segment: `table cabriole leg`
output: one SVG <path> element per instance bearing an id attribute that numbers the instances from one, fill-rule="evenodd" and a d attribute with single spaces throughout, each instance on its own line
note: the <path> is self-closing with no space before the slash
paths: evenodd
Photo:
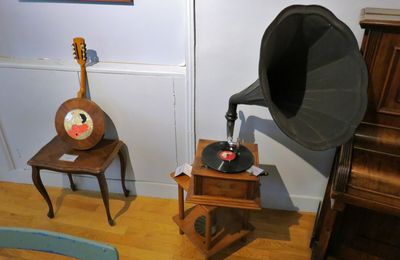
<path id="1" fill-rule="evenodd" d="M 32 179 L 35 186 L 48 204 L 49 210 L 47 216 L 50 218 L 54 218 L 54 212 L 52 204 L 49 196 L 42 182 L 40 175 L 40 170 L 38 167 L 34 166 L 32 166 Z"/>
<path id="2" fill-rule="evenodd" d="M 71 173 L 67 173 L 70 183 L 70 187 L 72 191 L 76 191 L 76 189 L 77 191 L 76 186 L 73 180 L 72 175 Z"/>
<path id="3" fill-rule="evenodd" d="M 98 180 L 102 196 L 103 201 L 105 208 L 109 224 L 112 226 L 114 225 L 114 222 L 111 216 L 109 208 L 109 201 L 108 188 L 106 180 L 104 173 L 99 173 L 101 174 L 97 174 L 96 176 Z"/>
<path id="4" fill-rule="evenodd" d="M 125 197 L 128 197 L 130 192 L 126 187 L 125 184 L 126 166 L 127 163 L 123 149 L 123 147 L 122 146 L 118 152 L 118 155 L 120 160 L 121 174 L 121 179 L 122 187 Z"/>

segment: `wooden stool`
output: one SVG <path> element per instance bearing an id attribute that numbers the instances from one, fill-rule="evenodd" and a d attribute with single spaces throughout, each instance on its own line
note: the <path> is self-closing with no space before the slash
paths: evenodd
<path id="1" fill-rule="evenodd" d="M 54 171 L 67 173 L 70 183 L 70 187 L 74 192 L 76 189 L 72 178 L 72 174 L 83 174 L 95 176 L 98 180 L 109 224 L 114 226 L 114 222 L 110 214 L 109 207 L 109 200 L 108 189 L 104 172 L 118 154 L 120 160 L 121 170 L 121 179 L 123 192 L 126 197 L 129 195 L 129 190 L 126 189 L 125 184 L 126 159 L 123 151 L 124 143 L 119 140 L 103 140 L 92 149 L 83 151 L 73 149 L 63 142 L 57 135 L 27 162 L 32 168 L 32 179 L 35 186 L 44 198 L 48 205 L 49 209 L 47 216 L 51 218 L 55 217 L 52 204 L 48 194 L 42 182 L 40 175 L 40 170 L 43 169 Z M 65 154 L 78 156 L 73 162 L 61 160 L 59 158 Z"/>

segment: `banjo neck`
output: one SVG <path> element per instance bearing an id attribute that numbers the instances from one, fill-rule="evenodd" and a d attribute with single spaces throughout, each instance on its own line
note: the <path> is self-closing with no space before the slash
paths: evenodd
<path id="1" fill-rule="evenodd" d="M 81 66 L 80 67 L 80 76 L 81 74 L 80 83 L 80 88 L 78 92 L 77 93 L 77 97 L 80 98 L 86 98 L 86 90 L 87 74 L 85 65 Z"/>
<path id="2" fill-rule="evenodd" d="M 80 88 L 78 92 L 77 93 L 77 97 L 80 98 L 86 98 L 86 84 L 87 80 L 86 63 L 86 46 L 85 41 L 82 37 L 78 37 L 73 39 L 72 47 L 74 52 L 74 57 L 77 61 L 80 66 L 80 72 L 81 76 L 80 81 Z"/>

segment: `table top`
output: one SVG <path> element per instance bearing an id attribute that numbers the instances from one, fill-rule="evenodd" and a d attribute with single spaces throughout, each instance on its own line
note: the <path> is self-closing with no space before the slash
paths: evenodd
<path id="1" fill-rule="evenodd" d="M 184 174 L 182 174 L 178 176 L 175 177 L 175 172 L 171 172 L 173 173 L 170 173 L 170 177 L 176 181 L 178 185 L 182 187 L 186 192 L 188 192 L 190 184 L 191 178 L 188 176 Z"/>
<path id="2" fill-rule="evenodd" d="M 123 147 L 124 143 L 119 140 L 110 140 L 104 139 L 93 148 L 89 150 L 76 150 L 64 142 L 57 136 L 56 136 L 28 161 L 29 165 L 47 169 L 65 172 L 82 172 L 96 174 L 103 173 L 113 160 L 118 154 L 119 150 Z M 61 160 L 59 158 L 65 154 L 78 156 L 73 162 Z"/>

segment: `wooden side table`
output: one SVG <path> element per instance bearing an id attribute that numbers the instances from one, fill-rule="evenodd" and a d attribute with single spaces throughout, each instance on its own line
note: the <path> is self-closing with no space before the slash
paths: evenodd
<path id="1" fill-rule="evenodd" d="M 104 172 L 114 159 L 119 156 L 121 168 L 121 179 L 123 192 L 126 197 L 129 195 L 129 190 L 126 189 L 125 184 L 126 159 L 123 151 L 124 143 L 119 140 L 103 140 L 93 148 L 89 150 L 75 150 L 64 143 L 57 135 L 27 162 L 32 168 L 32 179 L 35 186 L 44 198 L 48 205 L 49 209 L 47 216 L 51 218 L 55 217 L 52 204 L 48 194 L 42 182 L 40 175 L 40 170 L 45 169 L 53 171 L 67 173 L 70 183 L 71 188 L 74 192 L 76 189 L 73 181 L 72 174 L 83 174 L 95 176 L 98 181 L 109 224 L 114 226 L 114 222 L 110 214 L 109 207 L 109 201 L 108 188 Z M 59 158 L 65 154 L 78 156 L 73 162 L 61 160 Z"/>
<path id="2" fill-rule="evenodd" d="M 250 209 L 256 210 L 261 209 L 259 187 L 259 178 L 251 175 L 246 172 L 233 174 L 221 173 L 211 169 L 205 168 L 201 160 L 201 153 L 206 146 L 215 141 L 209 140 L 199 140 L 192 172 L 192 179 L 184 174 L 174 178 L 174 172 L 169 175 L 178 183 L 178 195 L 179 213 L 173 219 L 179 227 L 181 234 L 185 234 L 198 249 L 208 258 L 222 250 L 237 241 L 246 237 L 254 228 L 248 221 Z M 258 165 L 258 158 L 257 145 L 251 144 L 245 144 L 253 153 L 255 160 L 255 164 Z M 195 206 L 185 211 L 184 204 L 184 191 L 187 192 L 187 202 L 196 204 Z M 193 187 L 202 187 L 207 189 L 200 189 L 196 195 Z"/>

